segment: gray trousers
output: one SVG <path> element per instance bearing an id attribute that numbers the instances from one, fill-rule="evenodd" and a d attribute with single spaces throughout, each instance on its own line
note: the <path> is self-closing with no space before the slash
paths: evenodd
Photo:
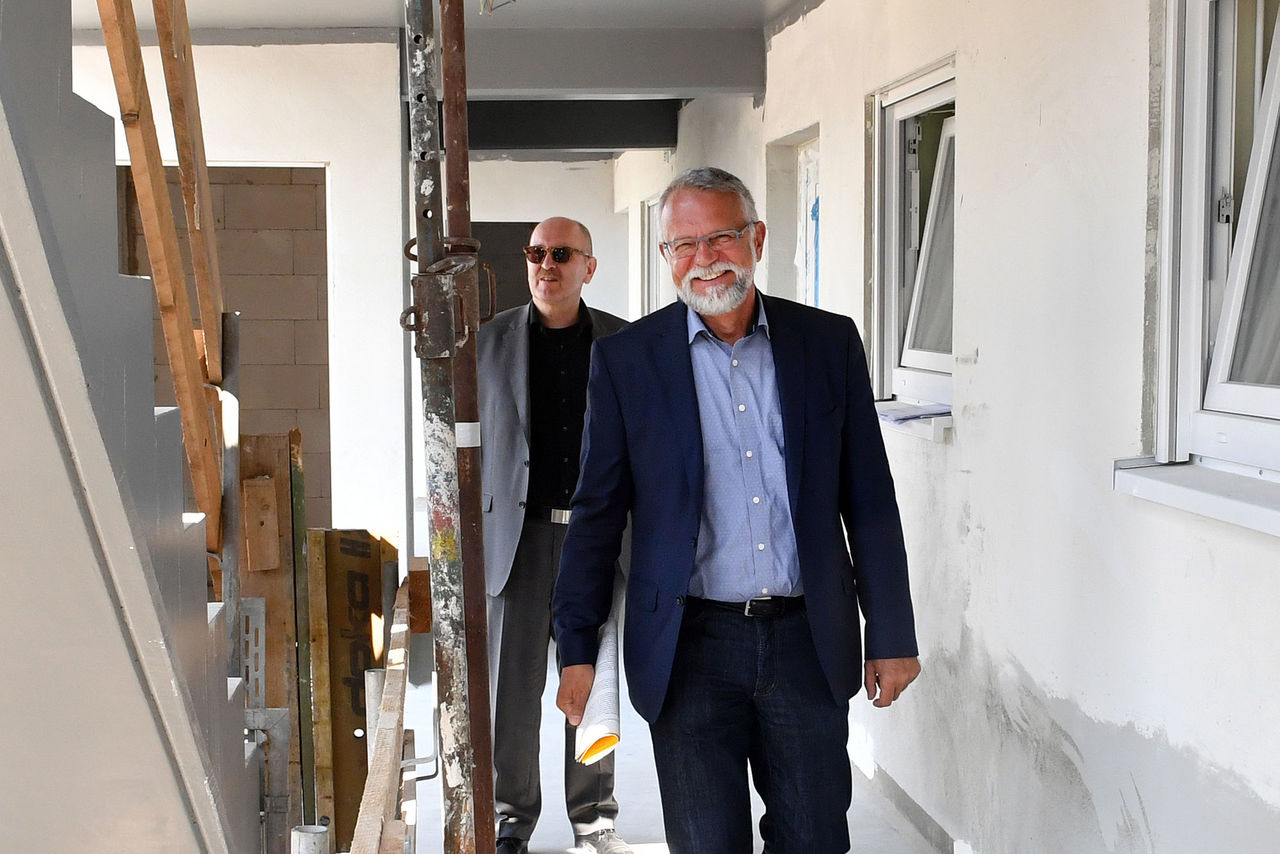
<path id="1" fill-rule="evenodd" d="M 539 743 L 542 703 L 546 680 L 548 643 L 553 640 L 550 606 L 566 525 L 530 520 L 523 527 L 509 580 L 499 596 L 489 598 L 489 645 L 494 735 L 495 807 L 499 836 L 513 836 L 527 840 L 531 836 L 541 810 Z M 619 808 L 614 797 L 614 755 L 586 767 L 574 760 L 574 736 L 577 729 L 566 722 L 563 756 L 566 806 L 575 837 L 613 826 Z"/>

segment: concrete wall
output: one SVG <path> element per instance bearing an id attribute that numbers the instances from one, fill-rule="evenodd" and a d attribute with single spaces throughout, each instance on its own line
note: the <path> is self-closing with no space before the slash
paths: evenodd
<path id="1" fill-rule="evenodd" d="M 680 146 L 668 164 L 629 154 L 618 162 L 619 208 L 639 203 L 680 167 L 705 160 L 736 171 L 764 197 L 765 145 L 816 124 L 821 136 L 823 305 L 863 320 L 863 99 L 872 90 L 954 52 L 958 95 L 954 429 L 944 444 L 886 431 L 907 532 L 924 665 L 922 680 L 889 712 L 874 711 L 860 698 L 851 714 L 854 753 L 866 755 L 952 836 L 978 852 L 1266 852 L 1280 833 L 1280 750 L 1268 740 L 1280 694 L 1274 675 L 1280 647 L 1268 613 L 1280 592 L 1280 540 L 1120 495 L 1110 487 L 1113 459 L 1143 454 L 1144 277 L 1148 115 L 1149 27 L 1147 4 L 1089 0 L 1065 5 L 980 2 L 832 0 L 770 39 L 767 96 L 758 108 L 747 99 L 695 100 L 682 113 Z"/>
<path id="2" fill-rule="evenodd" d="M 391 43 L 315 45 L 203 45 L 194 47 L 207 158 L 216 165 L 323 166 L 326 170 L 328 225 L 327 291 L 332 473 L 332 522 L 336 527 L 366 528 L 400 546 L 405 542 L 405 477 L 404 334 L 398 326 L 399 314 L 407 303 L 402 231 L 401 118 L 398 47 Z M 104 48 L 85 45 L 73 48 L 75 91 L 113 116 L 119 111 Z M 144 48 L 148 83 L 158 116 L 167 113 L 158 50 Z M 165 159 L 177 162 L 171 138 L 161 135 Z M 117 156 L 128 160 L 121 127 L 117 122 Z"/>

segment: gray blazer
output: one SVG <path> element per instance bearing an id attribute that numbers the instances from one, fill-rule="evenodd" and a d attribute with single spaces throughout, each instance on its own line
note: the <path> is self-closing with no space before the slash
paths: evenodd
<path id="1" fill-rule="evenodd" d="M 507 582 L 524 522 L 524 504 L 528 493 L 530 447 L 529 398 L 529 320 L 532 304 L 527 304 L 503 311 L 481 327 L 478 338 L 478 364 L 483 496 L 483 530 L 486 588 L 490 597 L 499 595 Z M 594 338 L 601 338 L 626 326 L 628 322 L 605 312 L 589 308 Z"/>

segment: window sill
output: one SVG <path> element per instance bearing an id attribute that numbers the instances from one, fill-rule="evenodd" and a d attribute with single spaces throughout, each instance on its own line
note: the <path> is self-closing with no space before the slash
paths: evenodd
<path id="1" fill-rule="evenodd" d="M 1119 460 L 1115 463 L 1113 487 L 1118 492 L 1275 536 L 1280 536 L 1280 483 L 1191 463 L 1159 464 L 1150 458 Z"/>
<path id="2" fill-rule="evenodd" d="M 948 431 L 953 427 L 953 420 L 948 406 L 945 412 L 938 412 L 939 406 L 932 404 L 912 404 L 894 400 L 876 401 L 876 407 L 883 429 L 914 436 L 930 441 L 940 443 L 944 442 Z"/>

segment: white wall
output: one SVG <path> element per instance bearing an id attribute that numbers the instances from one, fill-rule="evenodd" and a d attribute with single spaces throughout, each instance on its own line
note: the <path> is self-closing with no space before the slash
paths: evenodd
<path id="1" fill-rule="evenodd" d="M 852 715 L 855 741 L 869 744 L 876 763 L 951 834 L 979 851 L 1262 851 L 1280 828 L 1280 749 L 1268 738 L 1280 700 L 1280 644 L 1268 614 L 1280 594 L 1280 540 L 1116 494 L 1110 487 L 1113 459 L 1143 454 L 1142 421 L 1149 41 L 1147 5 L 1090 0 L 1060 5 L 984 0 L 962 4 L 943 0 L 849 1 L 823 4 L 771 40 L 767 94 L 760 109 L 745 99 L 696 100 L 682 112 L 680 144 L 670 166 L 627 155 L 618 163 L 619 206 L 637 203 L 684 166 L 707 161 L 739 173 L 762 201 L 766 145 L 817 123 L 821 140 L 823 305 L 863 321 L 864 98 L 869 91 L 955 52 L 958 95 L 954 432 L 945 444 L 886 432 L 905 522 L 925 671 L 900 706 L 882 713 L 857 700 Z M 792 216 L 764 202 L 764 218 Z"/>
<path id="2" fill-rule="evenodd" d="M 212 164 L 318 165 L 327 167 L 328 295 L 333 521 L 334 527 L 366 528 L 398 544 L 404 543 L 404 411 L 403 356 L 405 341 L 397 320 L 406 303 L 402 240 L 401 132 L 398 47 L 394 44 L 335 44 L 331 45 L 195 46 L 194 53 L 207 157 Z M 73 52 L 75 90 L 112 116 L 120 113 L 104 47 L 78 46 Z M 166 122 L 167 106 L 158 49 L 144 49 L 147 77 L 158 122 Z M 166 162 L 177 162 L 171 132 L 160 137 Z M 129 159 L 121 125 L 117 125 L 117 154 L 123 162 Z"/>

